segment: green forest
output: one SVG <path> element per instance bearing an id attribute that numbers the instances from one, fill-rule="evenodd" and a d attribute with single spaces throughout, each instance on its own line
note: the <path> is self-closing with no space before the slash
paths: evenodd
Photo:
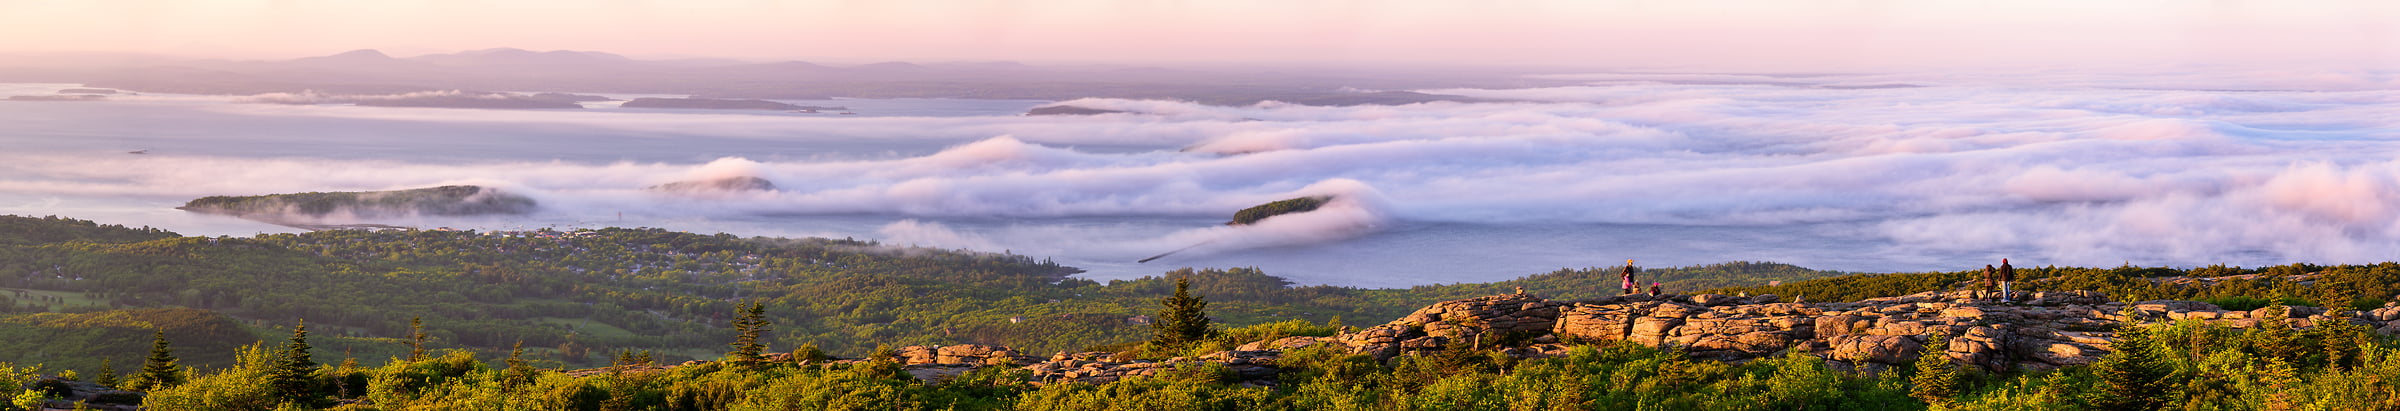
<path id="1" fill-rule="evenodd" d="M 1100 351 L 1149 360 L 1195 355 L 1288 335 L 1329 335 L 1341 327 L 1380 324 L 1433 302 L 1523 291 L 1558 300 L 1614 295 L 1617 267 L 1568 268 L 1500 282 L 1383 289 L 1299 285 L 1254 269 L 1178 269 L 1139 279 L 1099 282 L 1073 277 L 1079 270 L 1029 256 L 887 246 L 858 240 L 757 238 L 624 228 L 498 233 L 433 230 L 337 230 L 244 237 L 196 237 L 64 218 L 0 216 L 0 375 L 17 382 L 6 393 L 20 410 L 42 401 L 47 375 L 142 391 L 147 409 L 525 409 L 529 410 L 906 409 L 1277 409 L 1524 410 L 1579 409 L 2391 409 L 2400 403 L 2400 361 L 2389 342 L 2362 328 L 2231 328 L 2163 322 L 2121 330 L 2131 344 L 2094 365 L 2040 372 L 1978 373 L 1939 360 L 1874 374 L 1836 370 L 1813 356 L 1796 354 L 1737 364 L 1687 358 L 1681 352 L 1620 344 L 1584 344 L 1562 358 L 1520 360 L 1490 351 L 1460 349 L 1382 359 L 1318 346 L 1284 353 L 1275 385 L 1240 384 L 1221 366 L 1193 365 L 1152 377 L 1097 384 L 1029 382 L 1023 370 L 991 366 L 939 383 L 919 383 L 892 360 L 891 347 L 972 343 L 1005 345 L 1033 353 Z M 2363 266 L 2020 268 L 2020 287 L 2038 290 L 2101 290 L 2120 300 L 2197 299 L 2236 309 L 2286 305 L 2382 306 L 2393 294 L 2400 263 Z M 1969 287 L 1979 271 L 1878 274 L 1827 272 L 1761 261 L 1641 270 L 1642 281 L 1666 282 L 1669 292 L 1770 293 L 1816 301 L 1840 301 Z M 1166 343 L 1154 338 L 1152 318 L 1199 318 L 1205 332 Z M 1162 312 L 1185 281 L 1206 318 Z M 661 370 L 637 365 L 723 360 Z M 2244 276 L 2204 283 L 2169 278 Z M 866 361 L 828 363 L 825 355 Z"/>

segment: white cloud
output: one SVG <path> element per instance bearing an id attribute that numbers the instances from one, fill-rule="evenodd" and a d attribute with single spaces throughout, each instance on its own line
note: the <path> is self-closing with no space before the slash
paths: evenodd
<path id="1" fill-rule="evenodd" d="M 704 161 L 532 161 L 430 162 L 180 155 L 0 154 L 0 192 L 36 196 L 146 196 L 177 199 L 208 195 L 401 188 L 468 183 L 500 186 L 536 197 L 552 212 L 594 216 L 616 211 L 657 215 L 870 214 L 906 219 L 874 230 L 898 242 L 948 247 L 1098 254 L 1129 259 L 1193 244 L 1207 244 L 1193 252 L 1338 241 L 1384 228 L 1415 223 L 1578 223 L 1751 227 L 1857 223 L 1864 228 L 1838 233 L 1901 255 L 2028 249 L 2057 264 L 2355 262 L 2388 260 L 2400 247 L 2400 149 L 2400 94 L 2385 74 L 2331 74 L 2276 80 L 2246 74 L 2119 76 L 2037 73 L 2018 75 L 1853 75 L 1792 78 L 1718 75 L 1589 75 L 1599 85 L 1527 90 L 1440 90 L 1436 92 L 1541 102 L 1419 104 L 1387 107 L 1203 106 L 1179 102 L 1087 99 L 1072 104 L 1145 113 L 1057 117 L 809 117 L 606 112 L 539 112 L 226 105 L 232 115 L 580 127 L 745 142 L 841 142 L 890 151 L 852 150 L 817 160 L 740 156 Z M 1020 227 L 998 230 L 961 229 L 931 220 L 944 218 L 1223 217 L 1240 208 L 1290 197 L 1338 192 L 1346 200 L 1320 213 L 1282 217 L 1251 227 L 1202 226 L 1160 231 Z M 736 175 L 769 178 L 782 191 L 707 198 L 660 196 L 639 189 L 658 183 Z M 1822 87 L 1909 83 L 1907 88 Z M 2124 82 L 2155 90 L 2096 86 Z M 2311 90 L 2257 91 L 2306 84 Z"/>

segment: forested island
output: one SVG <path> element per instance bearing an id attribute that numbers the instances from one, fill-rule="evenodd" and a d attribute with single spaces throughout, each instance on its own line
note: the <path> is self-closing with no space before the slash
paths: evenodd
<path id="1" fill-rule="evenodd" d="M 702 109 L 731 110 L 846 110 L 842 107 L 808 106 L 754 99 L 668 98 L 637 98 L 624 103 L 621 107 L 628 108 Z"/>
<path id="2" fill-rule="evenodd" d="M 533 211 L 537 205 L 533 199 L 491 188 L 469 185 L 453 185 L 413 189 L 353 192 L 316 192 L 247 196 L 210 196 L 192 200 L 177 209 L 193 212 L 230 215 L 281 224 L 302 223 L 309 219 L 338 214 L 358 218 L 379 218 L 417 215 L 458 216 L 501 214 L 523 214 Z"/>
<path id="3" fill-rule="evenodd" d="M 1297 285 L 1256 270 L 1176 269 L 1151 277 L 1102 283 L 1073 277 L 1078 270 L 1027 256 L 896 247 L 856 240 L 755 238 L 622 228 L 568 231 L 339 230 L 246 237 L 196 237 L 61 218 L 0 217 L 0 356 L 20 409 L 67 397 L 105 407 L 132 401 L 153 409 L 899 409 L 2095 409 L 2374 409 L 2393 400 L 2400 369 L 2384 333 L 2400 310 L 2384 308 L 2400 286 L 2400 263 L 2347 266 L 2022 268 L 2018 274 L 2026 299 L 2003 304 L 1976 290 L 1978 271 L 1878 274 L 1824 272 L 1768 262 L 1642 269 L 1643 280 L 1667 282 L 1670 296 L 1615 297 L 1615 266 L 1561 270 L 1502 282 L 1381 289 Z"/>
<path id="4" fill-rule="evenodd" d="M 1227 225 L 1249 225 L 1270 217 L 1287 214 L 1302 213 L 1316 210 L 1332 199 L 1328 196 L 1313 196 L 1287 199 L 1267 203 L 1237 211 Z"/>

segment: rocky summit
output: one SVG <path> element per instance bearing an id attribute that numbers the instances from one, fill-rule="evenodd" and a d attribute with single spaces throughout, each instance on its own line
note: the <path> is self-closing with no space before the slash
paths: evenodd
<path id="1" fill-rule="evenodd" d="M 2188 320 L 2245 328 L 2275 320 L 2303 330 L 2328 321 L 2351 321 L 2387 335 L 2400 335 L 2400 305 L 2365 311 L 2331 311 L 2314 307 L 2228 311 L 2210 303 L 2177 300 L 2114 302 L 2099 292 L 2081 291 L 2020 293 L 2014 302 L 2001 302 L 1993 292 L 1936 292 L 1836 303 L 1785 301 L 1776 295 L 1632 295 L 1569 301 L 1550 300 L 1529 294 L 1506 294 L 1435 303 L 1392 322 L 1324 337 L 1297 336 L 1249 343 L 1230 351 L 1160 361 L 1119 359 L 1107 352 L 1059 353 L 1044 359 L 999 346 L 973 344 L 898 347 L 896 359 L 919 380 L 938 381 L 986 366 L 1015 366 L 1029 371 L 1035 383 L 1083 382 L 1098 383 L 1150 376 L 1184 365 L 1218 362 L 1247 386 L 1275 385 L 1276 360 L 1284 350 L 1315 346 L 1331 346 L 1381 359 L 1448 349 L 1488 349 L 1525 359 L 1562 356 L 1575 344 L 1619 341 L 1682 351 L 1698 359 L 1745 361 L 1793 351 L 1819 356 L 1836 368 L 1872 372 L 1915 361 L 1933 334 L 1950 335 L 1949 359 L 1989 371 L 2040 370 L 2091 363 L 2108 353 L 2116 328 L 2131 323 Z M 779 353 L 768 361 L 785 361 Z"/>
<path id="2" fill-rule="evenodd" d="M 2400 307 L 2332 312 L 2316 307 L 2288 307 L 2279 318 L 2272 308 L 2232 312 L 2208 303 L 2191 301 L 2110 302 L 2102 293 L 2083 291 L 2021 293 L 2015 302 L 2000 302 L 1992 292 L 1935 292 L 1841 303 L 1786 302 L 1774 295 L 1741 297 L 1714 294 L 1653 296 L 1633 295 L 1574 301 L 1554 301 L 1527 294 L 1500 295 L 1438 303 L 1389 323 L 1331 337 L 1295 337 L 1244 347 L 1273 349 L 1331 343 L 1383 357 L 1466 345 L 1503 350 L 1518 357 L 1555 356 L 1572 343 L 1622 341 L 1655 347 L 1680 349 L 1697 358 L 1742 361 L 1793 351 L 1817 355 L 1837 367 L 1872 371 L 1914 361 L 1933 334 L 1952 336 L 1948 356 L 1954 361 L 1992 371 L 2015 369 L 2039 370 L 2092 363 L 2107 352 L 2117 326 L 2137 322 L 2192 320 L 2246 329 L 2264 321 L 2284 321 L 2296 328 L 2309 328 L 2322 321 L 2352 321 L 2390 335 L 2400 332 Z"/>

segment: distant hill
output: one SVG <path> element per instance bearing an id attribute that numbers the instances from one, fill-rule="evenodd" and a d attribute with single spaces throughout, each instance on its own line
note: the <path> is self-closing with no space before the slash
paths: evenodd
<path id="1" fill-rule="evenodd" d="M 234 347 L 254 343 L 263 339 L 236 320 L 216 312 L 191 308 L 157 308 L 153 309 L 111 310 L 74 313 L 37 313 L 0 315 L 0 362 L 19 364 L 42 364 L 51 369 L 77 369 L 96 372 L 102 359 L 107 359 L 119 374 L 137 370 L 150 350 L 156 330 L 164 330 L 181 364 L 205 368 L 223 367 L 232 364 Z M 24 293 L 0 289 L 0 299 L 18 303 Z"/>
<path id="2" fill-rule="evenodd" d="M 148 227 L 132 228 L 119 225 L 102 225 L 90 221 L 70 219 L 53 216 L 40 218 L 9 215 L 0 215 L 0 234 L 0 245 L 58 243 L 73 241 L 86 241 L 100 243 L 126 243 L 178 237 L 177 233 Z"/>
<path id="3" fill-rule="evenodd" d="M 139 64 L 92 62 L 60 69 L 55 62 L 0 62 L 0 82 L 71 82 L 130 91 L 235 95 L 275 93 L 391 94 L 440 90 L 525 90 L 686 95 L 718 99 L 815 100 L 834 98 L 931 98 L 1065 100 L 1080 98 L 1164 99 L 1240 107 L 1269 100 L 1308 105 L 1412 104 L 1433 101 L 1475 101 L 1471 98 L 1406 91 L 1448 88 L 1510 88 L 1573 85 L 1575 81 L 1527 77 L 1535 72 L 1498 71 L 1223 69 L 1186 69 L 1137 66 L 1035 66 L 1012 62 L 939 63 L 893 62 L 858 65 L 832 65 L 798 61 L 755 62 L 709 59 L 643 60 L 604 52 L 501 48 L 399 58 L 374 50 L 357 50 L 332 55 L 279 61 L 143 60 Z"/>

